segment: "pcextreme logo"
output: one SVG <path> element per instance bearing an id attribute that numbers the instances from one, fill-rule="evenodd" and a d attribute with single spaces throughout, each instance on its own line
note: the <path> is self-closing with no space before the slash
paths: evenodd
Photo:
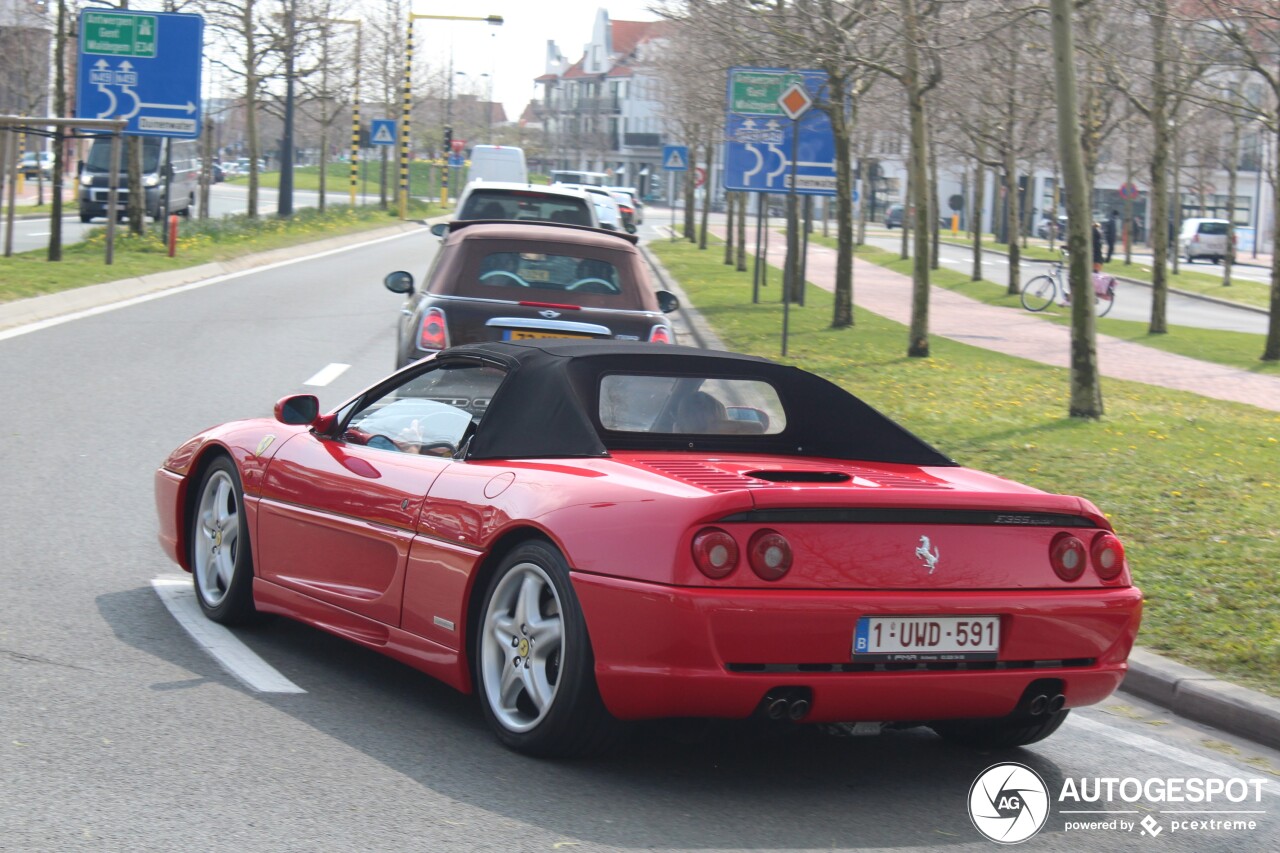
<path id="1" fill-rule="evenodd" d="M 1044 826 L 1050 811 L 1048 790 L 1042 778 L 1033 770 L 1018 763 L 1001 763 L 989 767 L 977 777 L 970 789 L 968 804 L 969 815 L 976 829 L 989 840 L 1004 844 L 1016 844 L 1031 838 Z"/>

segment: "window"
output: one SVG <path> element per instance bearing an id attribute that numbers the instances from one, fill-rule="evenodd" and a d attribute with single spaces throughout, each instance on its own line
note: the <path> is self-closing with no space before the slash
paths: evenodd
<path id="1" fill-rule="evenodd" d="M 506 374 L 494 366 L 477 364 L 444 364 L 404 379 L 361 402 L 347 423 L 343 435 L 345 441 L 383 450 L 437 456 L 462 456 L 470 437 L 481 420 L 493 395 Z"/>
<path id="2" fill-rule="evenodd" d="M 612 261 L 578 254 L 538 251 L 494 251 L 482 257 L 474 275 L 475 286 L 457 288 L 458 293 L 493 298 L 516 298 L 522 300 L 548 299 L 548 292 L 560 294 L 559 298 L 593 295 L 615 299 L 623 294 L 623 276 Z M 607 304 L 596 298 L 588 302 L 596 305 Z M 588 301 L 574 298 L 574 304 Z"/>
<path id="3" fill-rule="evenodd" d="M 778 434 L 786 428 L 785 411 L 775 389 L 768 383 L 756 380 L 702 377 L 611 374 L 601 379 L 598 417 L 603 427 L 610 431 L 698 435 L 723 435 Z"/>

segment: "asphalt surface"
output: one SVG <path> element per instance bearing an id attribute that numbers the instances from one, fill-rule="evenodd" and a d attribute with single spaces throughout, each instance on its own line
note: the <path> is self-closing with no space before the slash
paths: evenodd
<path id="1" fill-rule="evenodd" d="M 494 744 L 472 701 L 388 659 L 284 619 L 238 634 L 307 692 L 295 696 L 247 691 L 195 646 L 164 609 L 148 581 L 178 572 L 155 547 L 150 474 L 165 454 L 197 429 L 233 417 L 267 413 L 276 397 L 306 389 L 333 406 L 391 369 L 396 298 L 377 281 L 388 268 L 423 270 L 436 241 L 412 225 L 360 237 L 361 245 L 311 245 L 182 280 L 150 277 L 0 308 L 0 392 L 9 404 L 0 499 L 8 517 L 6 559 L 0 567 L 6 617 L 0 624 L 0 850 L 429 850 L 992 849 L 975 831 L 962 803 L 977 774 L 1002 757 L 953 749 L 918 729 L 862 739 L 804 730 L 768 734 L 722 725 L 698 738 L 681 728 L 642 738 L 611 759 L 577 763 L 532 762 Z M 1059 734 L 1012 758 L 1033 768 L 1054 788 L 1084 776 L 1263 776 L 1280 775 L 1280 752 L 1201 726 L 1128 695 L 1072 715 Z M 1280 849 L 1274 791 L 1259 802 L 1259 827 L 1245 832 L 1182 832 L 1147 802 L 1115 804 L 1126 820 L 1158 815 L 1161 850 Z M 1151 849 L 1137 828 L 1073 830 L 1069 815 L 1057 815 L 1028 846 L 1037 850 Z M 1207 674 L 1171 669 L 1156 661 L 1150 690 L 1173 698 L 1228 691 Z M 311 389 L 306 379 L 334 361 L 351 365 L 327 386 Z M 717 345 L 685 295 L 688 334 Z"/>

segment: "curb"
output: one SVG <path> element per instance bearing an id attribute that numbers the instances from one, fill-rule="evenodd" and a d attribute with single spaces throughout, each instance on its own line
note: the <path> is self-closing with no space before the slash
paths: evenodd
<path id="1" fill-rule="evenodd" d="M 1250 689 L 1223 681 L 1212 675 L 1168 659 L 1142 648 L 1135 648 L 1128 658 L 1129 670 L 1119 689 L 1166 708 L 1178 715 L 1273 748 L 1280 749 L 1280 700 Z"/>

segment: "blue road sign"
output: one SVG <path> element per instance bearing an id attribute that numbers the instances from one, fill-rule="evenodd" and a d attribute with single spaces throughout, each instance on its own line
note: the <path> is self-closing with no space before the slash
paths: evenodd
<path id="1" fill-rule="evenodd" d="M 463 155 L 459 153 L 450 153 L 448 160 L 448 165 L 453 168 L 461 168 L 465 162 Z"/>
<path id="2" fill-rule="evenodd" d="M 370 136 L 370 142 L 374 145 L 395 145 L 397 137 L 397 121 L 392 119 L 376 119 L 371 121 Z"/>
<path id="3" fill-rule="evenodd" d="M 119 118 L 128 120 L 124 133 L 129 135 L 198 138 L 201 127 L 201 70 L 203 58 L 203 17 L 187 14 L 85 9 L 81 11 L 78 61 L 77 118 L 105 119 Z"/>
<path id="4" fill-rule="evenodd" d="M 726 190 L 783 193 L 790 192 L 792 160 L 796 161 L 796 192 L 800 194 L 835 196 L 835 143 L 830 120 L 824 109 L 830 101 L 827 75 L 822 71 L 751 68 L 734 68 L 729 71 L 726 125 L 724 186 Z M 794 82 L 801 82 L 814 104 L 799 120 L 796 153 L 792 153 L 793 123 L 778 100 Z"/>
<path id="5" fill-rule="evenodd" d="M 667 171 L 687 171 L 689 162 L 688 147 L 676 145 L 666 145 L 663 150 L 662 161 L 662 168 Z"/>

